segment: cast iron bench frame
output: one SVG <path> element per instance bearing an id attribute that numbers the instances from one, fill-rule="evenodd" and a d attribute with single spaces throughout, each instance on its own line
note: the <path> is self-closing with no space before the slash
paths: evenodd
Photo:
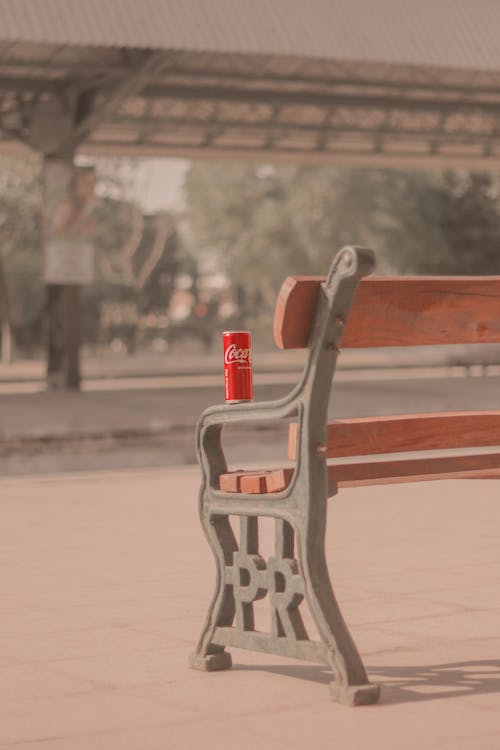
<path id="1" fill-rule="evenodd" d="M 359 281 L 373 271 L 374 255 L 370 249 L 346 247 L 336 255 L 324 284 L 318 284 L 317 305 L 309 340 L 309 354 L 300 383 L 285 397 L 275 401 L 213 406 L 200 416 L 197 431 L 197 447 L 202 476 L 199 504 L 201 522 L 216 561 L 217 572 L 216 587 L 203 631 L 190 663 L 193 668 L 209 671 L 229 668 L 232 663 L 227 647 L 231 646 L 317 662 L 331 667 L 334 678 L 330 686 L 332 698 L 353 705 L 375 703 L 380 697 L 380 687 L 369 682 L 362 660 L 342 616 L 331 585 L 324 549 L 328 498 L 338 493 L 339 476 L 328 467 L 327 413 L 332 381 L 346 323 Z M 252 472 L 246 474 L 246 485 L 238 474 L 229 474 L 221 442 L 222 426 L 246 420 L 269 420 L 295 417 L 296 464 L 293 470 L 277 472 L 282 484 L 268 473 L 258 473 L 252 486 Z M 498 453 L 463 463 L 448 461 L 448 474 L 440 465 L 433 474 L 433 463 L 399 462 L 399 470 L 392 461 L 389 473 L 397 478 L 382 477 L 375 481 L 416 481 L 437 476 L 500 476 L 500 457 Z M 267 561 L 259 554 L 258 517 L 273 517 L 275 526 L 275 553 Z M 270 633 L 258 632 L 254 626 L 253 602 L 269 596 L 271 619 Z M 320 642 L 309 640 L 299 607 L 306 600 L 320 637 Z M 239 543 L 230 522 L 229 516 L 239 516 Z M 493 413 L 495 428 L 491 437 L 500 436 L 500 413 Z M 500 341 L 500 324 L 488 340 Z M 350 484 L 364 484 L 362 469 L 361 480 Z M 490 444 L 483 435 L 481 445 Z"/>

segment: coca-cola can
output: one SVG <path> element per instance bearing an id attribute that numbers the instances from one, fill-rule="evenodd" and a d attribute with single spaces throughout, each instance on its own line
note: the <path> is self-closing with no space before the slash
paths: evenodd
<path id="1" fill-rule="evenodd" d="M 229 403 L 238 403 L 253 400 L 252 364 L 251 353 L 251 337 L 249 331 L 225 331 L 223 335 L 225 400 Z"/>

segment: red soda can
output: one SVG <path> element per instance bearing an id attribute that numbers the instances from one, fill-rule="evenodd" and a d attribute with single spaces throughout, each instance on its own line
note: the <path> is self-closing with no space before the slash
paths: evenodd
<path id="1" fill-rule="evenodd" d="M 253 400 L 252 364 L 251 355 L 251 337 L 248 331 L 227 331 L 223 333 L 225 400 L 229 403 L 237 403 Z"/>

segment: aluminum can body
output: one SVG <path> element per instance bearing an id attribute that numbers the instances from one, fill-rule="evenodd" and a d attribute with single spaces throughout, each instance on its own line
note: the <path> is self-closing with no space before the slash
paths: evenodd
<path id="1" fill-rule="evenodd" d="M 238 403 L 253 400 L 252 362 L 251 353 L 251 337 L 249 331 L 227 331 L 222 333 L 223 339 L 224 363 L 224 377 L 225 399 L 228 403 Z"/>

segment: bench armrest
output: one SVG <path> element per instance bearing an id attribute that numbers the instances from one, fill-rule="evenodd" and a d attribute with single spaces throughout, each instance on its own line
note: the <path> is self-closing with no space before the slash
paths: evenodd
<path id="1" fill-rule="evenodd" d="M 209 407 L 202 413 L 198 421 L 198 432 L 215 425 L 222 425 L 235 422 L 250 421 L 268 419 L 279 419 L 291 416 L 296 416 L 298 412 L 298 402 L 296 398 L 290 398 L 288 395 L 286 398 L 272 401 L 252 402 L 236 404 L 222 404 Z"/>
<path id="2" fill-rule="evenodd" d="M 279 419 L 289 417 L 300 417 L 302 406 L 300 399 L 296 395 L 296 390 L 282 399 L 264 402 L 253 402 L 237 404 L 222 404 L 207 408 L 201 415 L 198 421 L 196 438 L 199 460 L 210 487 L 217 490 L 218 477 L 222 474 L 227 472 L 227 464 L 222 445 L 221 437 L 222 429 L 225 424 L 251 421 Z"/>

